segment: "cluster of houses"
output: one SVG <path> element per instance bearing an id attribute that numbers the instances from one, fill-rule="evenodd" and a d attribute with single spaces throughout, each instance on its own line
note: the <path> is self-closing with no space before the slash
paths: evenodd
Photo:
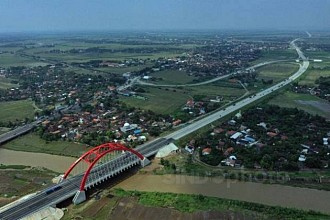
<path id="1" fill-rule="evenodd" d="M 235 152 L 238 148 L 255 149 L 259 152 L 267 145 L 274 146 L 277 141 L 285 141 L 289 139 L 289 137 L 285 135 L 276 128 L 271 126 L 265 122 L 260 122 L 255 125 L 261 128 L 263 135 L 258 138 L 256 132 L 241 123 L 237 122 L 241 115 L 239 111 L 234 118 L 221 125 L 221 127 L 215 127 L 210 133 L 207 139 L 203 139 L 202 143 L 197 140 L 192 140 L 186 144 L 185 149 L 188 153 L 193 154 L 198 148 L 200 151 L 200 157 L 206 157 L 210 154 L 216 155 L 220 158 L 223 158 L 219 164 L 219 166 L 223 166 L 238 167 L 242 166 L 242 161 L 238 157 L 242 159 L 242 155 L 237 155 Z M 300 156 L 298 157 L 296 162 L 303 167 L 307 158 L 314 155 L 319 154 L 319 147 L 314 145 L 300 144 Z M 330 149 L 330 131 L 327 136 L 322 139 L 324 148 Z M 254 168 L 262 168 L 259 164 L 255 162 Z M 279 163 L 287 161 L 288 160 L 282 157 Z"/>
<path id="2" fill-rule="evenodd" d="M 201 101 L 195 101 L 191 98 L 192 99 L 188 99 L 185 105 L 182 109 L 182 110 L 187 112 L 191 115 L 195 116 L 200 115 L 206 114 L 205 103 Z"/>

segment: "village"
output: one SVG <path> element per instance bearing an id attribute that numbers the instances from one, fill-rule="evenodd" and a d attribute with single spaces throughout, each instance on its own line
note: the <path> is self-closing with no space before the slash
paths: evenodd
<path id="1" fill-rule="evenodd" d="M 226 166 L 238 168 L 259 169 L 279 171 L 292 171 L 314 169 L 323 169 L 328 168 L 329 164 L 330 134 L 330 128 L 329 124 L 324 118 L 317 116 L 312 116 L 298 110 L 281 108 L 274 106 L 261 106 L 263 107 L 251 108 L 243 113 L 239 112 L 231 119 L 208 131 L 207 134 L 192 139 L 185 145 L 185 150 L 206 164 L 219 167 Z"/>

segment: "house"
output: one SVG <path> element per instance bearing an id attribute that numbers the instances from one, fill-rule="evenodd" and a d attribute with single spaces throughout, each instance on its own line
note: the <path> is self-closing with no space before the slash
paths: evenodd
<path id="1" fill-rule="evenodd" d="M 298 159 L 299 162 L 305 162 L 307 158 L 306 157 L 305 155 L 300 155 Z"/>
<path id="2" fill-rule="evenodd" d="M 236 133 L 236 131 L 230 130 L 231 131 L 227 131 L 226 134 L 227 136 L 231 136 Z"/>
<path id="3" fill-rule="evenodd" d="M 228 120 L 228 125 L 235 126 L 236 125 L 236 121 L 234 120 L 230 120 L 229 122 Z"/>
<path id="4" fill-rule="evenodd" d="M 277 136 L 277 133 L 273 132 L 267 132 L 267 134 L 268 136 L 273 138 L 273 137 Z"/>
<path id="5" fill-rule="evenodd" d="M 224 153 L 225 156 L 227 156 L 233 152 L 234 150 L 234 148 L 233 147 L 229 147 L 229 149 L 228 147 Z"/>
<path id="6" fill-rule="evenodd" d="M 137 128 L 138 127 L 137 124 L 133 124 L 125 123 L 123 127 L 120 128 L 121 131 L 125 133 L 133 130 Z"/>
<path id="7" fill-rule="evenodd" d="M 230 139 L 236 140 L 243 135 L 242 134 L 241 132 L 237 132 L 231 136 Z"/>
<path id="8" fill-rule="evenodd" d="M 185 150 L 192 154 L 194 151 L 194 147 L 189 145 L 186 145 Z"/>
<path id="9" fill-rule="evenodd" d="M 240 110 L 239 112 L 235 114 L 235 117 L 238 119 L 242 118 L 242 115 Z"/>
<path id="10" fill-rule="evenodd" d="M 208 155 L 211 153 L 212 149 L 210 148 L 205 148 L 202 150 L 202 154 L 203 156 Z"/>
<path id="11" fill-rule="evenodd" d="M 143 142 L 145 142 L 147 140 L 146 136 L 142 136 L 144 135 L 138 137 L 138 141 Z"/>
<path id="12" fill-rule="evenodd" d="M 224 166 L 229 166 L 234 167 L 235 165 L 235 163 L 236 161 L 232 159 L 228 158 L 226 159 L 221 161 L 221 165 Z"/>
<path id="13" fill-rule="evenodd" d="M 173 126 L 175 126 L 179 125 L 182 121 L 179 119 L 173 122 L 172 123 Z"/>
<path id="14" fill-rule="evenodd" d="M 212 131 L 216 134 L 219 134 L 223 132 L 225 130 L 221 128 L 217 128 Z"/>
<path id="15" fill-rule="evenodd" d="M 142 133 L 141 129 L 136 129 L 135 131 L 134 129 L 134 134 L 137 135 L 141 134 Z"/>
<path id="16" fill-rule="evenodd" d="M 256 125 L 262 127 L 266 130 L 267 130 L 267 124 L 264 122 L 260 122 L 260 123 Z"/>
<path id="17" fill-rule="evenodd" d="M 144 81 L 145 80 L 147 80 L 151 79 L 151 76 L 143 76 Z"/>
<path id="18" fill-rule="evenodd" d="M 249 142 L 250 143 L 252 143 L 256 141 L 255 139 L 250 136 L 246 135 L 244 139 L 245 140 Z"/>

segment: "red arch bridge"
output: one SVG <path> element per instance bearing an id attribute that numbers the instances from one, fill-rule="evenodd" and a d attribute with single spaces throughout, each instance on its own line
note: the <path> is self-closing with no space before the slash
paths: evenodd
<path id="1" fill-rule="evenodd" d="M 62 177 L 59 183 L 37 193 L 17 203 L 13 206 L 4 208 L 0 210 L 0 219 L 3 220 L 22 219 L 21 218 L 48 206 L 53 206 L 73 196 L 73 203 L 78 204 L 86 200 L 85 190 L 105 181 L 131 167 L 139 164 L 143 167 L 151 162 L 146 158 L 155 154 L 165 145 L 173 141 L 171 138 L 159 138 L 147 143 L 139 146 L 133 150 L 117 143 L 108 143 L 95 147 L 84 154 L 72 164 Z"/>
<path id="2" fill-rule="evenodd" d="M 69 168 L 65 173 L 61 180 L 62 183 L 66 180 L 70 181 L 74 181 L 79 184 L 79 189 L 75 195 L 73 199 L 73 204 L 78 204 L 86 200 L 85 189 L 92 187 L 133 166 L 139 164 L 143 167 L 149 164 L 151 162 L 138 151 L 128 148 L 121 144 L 117 143 L 107 143 L 96 147 L 90 150 L 84 154 L 72 164 Z M 45 192 L 50 194 L 56 191 L 61 188 L 55 186 Z M 74 177 L 67 178 L 72 175 Z"/>

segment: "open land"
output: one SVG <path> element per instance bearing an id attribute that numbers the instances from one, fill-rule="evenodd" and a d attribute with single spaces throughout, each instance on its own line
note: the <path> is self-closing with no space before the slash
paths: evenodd
<path id="1" fill-rule="evenodd" d="M 13 84 L 10 79 L 6 78 L 0 76 L 0 89 L 4 89 L 15 88 L 19 85 L 16 84 Z"/>
<path id="2" fill-rule="evenodd" d="M 46 141 L 40 138 L 37 134 L 33 133 L 29 133 L 12 141 L 5 144 L 1 147 L 10 150 L 29 152 L 34 152 L 59 155 L 70 156 L 78 157 L 87 151 L 87 147 L 81 144 L 71 142 L 59 141 Z"/>
<path id="3" fill-rule="evenodd" d="M 277 105 L 282 107 L 293 108 L 298 108 L 307 112 L 314 115 L 319 115 L 328 118 L 330 118 L 329 113 L 329 103 L 326 101 L 315 96 L 313 96 L 309 94 L 299 94 L 289 91 L 287 91 L 277 96 L 269 101 L 269 104 Z"/>
<path id="4" fill-rule="evenodd" d="M 277 64 L 272 64 L 262 67 L 258 68 L 257 71 L 258 77 L 266 80 L 273 79 L 274 83 L 280 82 L 281 81 L 285 79 L 289 76 L 291 75 L 298 70 L 299 66 L 297 64 L 285 63 L 281 63 Z"/>
<path id="5" fill-rule="evenodd" d="M 25 118 L 32 119 L 33 119 L 34 115 L 35 109 L 33 105 L 33 102 L 29 100 L 19 100 L 21 101 L 16 101 L 0 102 L 0 121 L 2 122 L 17 121 L 24 120 Z"/>
<path id="6" fill-rule="evenodd" d="M 161 80 L 155 82 L 155 84 L 175 84 L 173 85 L 182 84 L 187 84 L 192 83 L 195 78 L 196 80 L 196 77 L 190 76 L 186 73 L 184 71 L 174 70 L 164 70 L 166 71 L 155 72 L 152 74 L 151 75 L 152 77 L 161 78 Z"/>
<path id="7" fill-rule="evenodd" d="M 13 166 L 7 165 L 9 166 L 0 165 L 0 173 L 1 177 L 0 182 L 0 196 L 3 198 L 0 198 L 0 207 L 14 200 L 19 196 L 21 196 L 38 191 L 48 186 L 51 182 L 52 178 L 57 175 L 56 173 L 46 169 L 42 168 L 31 168 L 27 166 L 17 166 L 11 165 Z"/>

